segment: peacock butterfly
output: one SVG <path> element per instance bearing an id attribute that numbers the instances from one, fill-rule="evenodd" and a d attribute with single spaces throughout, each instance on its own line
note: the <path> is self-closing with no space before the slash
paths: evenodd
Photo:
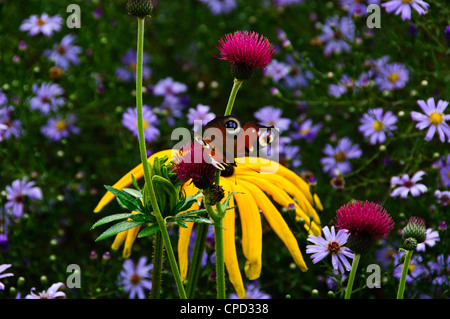
<path id="1" fill-rule="evenodd" d="M 235 158 L 246 156 L 258 156 L 260 149 L 269 145 L 279 136 L 278 130 L 273 127 L 264 126 L 253 122 L 249 122 L 242 126 L 240 121 L 235 116 L 217 116 L 202 128 L 203 134 L 197 131 L 194 135 L 195 140 L 203 146 L 204 151 L 212 164 L 219 170 L 225 170 L 227 165 L 232 165 L 236 167 Z"/>

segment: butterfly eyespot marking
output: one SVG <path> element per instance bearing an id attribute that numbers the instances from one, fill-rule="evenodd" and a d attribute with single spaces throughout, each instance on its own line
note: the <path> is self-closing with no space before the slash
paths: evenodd
<path id="1" fill-rule="evenodd" d="M 198 143 L 203 147 L 208 149 L 212 149 L 212 147 L 201 138 L 203 137 L 197 137 L 195 138 Z"/>
<path id="2" fill-rule="evenodd" d="M 276 134 L 271 130 L 267 130 L 269 131 L 264 131 L 259 134 L 259 142 L 262 147 L 266 146 L 271 143 L 272 143 L 276 136 Z"/>
<path id="3" fill-rule="evenodd" d="M 240 124 L 236 120 L 230 119 L 224 123 L 224 126 L 227 132 L 232 133 L 236 133 L 240 128 Z"/>

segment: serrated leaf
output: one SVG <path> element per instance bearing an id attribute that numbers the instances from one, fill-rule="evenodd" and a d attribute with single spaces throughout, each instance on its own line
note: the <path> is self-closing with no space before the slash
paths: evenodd
<path id="1" fill-rule="evenodd" d="M 129 217 L 134 214 L 128 213 L 123 213 L 119 214 L 116 214 L 107 216 L 103 218 L 102 218 L 92 225 L 91 230 L 101 225 L 103 225 L 110 222 L 122 219 L 129 218 Z"/>
<path id="2" fill-rule="evenodd" d="M 144 208 L 140 200 L 133 197 L 125 192 L 106 185 L 105 188 L 116 196 L 116 198 L 121 206 L 124 208 L 131 210 L 131 211 L 144 212 Z"/>
<path id="3" fill-rule="evenodd" d="M 109 228 L 98 237 L 95 241 L 100 241 L 115 235 L 119 233 L 127 230 L 143 224 L 141 222 L 129 221 L 124 221 L 114 225 Z"/>
<path id="4" fill-rule="evenodd" d="M 154 224 L 145 228 L 141 231 L 139 232 L 138 237 L 139 238 L 140 238 L 152 235 L 159 231 L 160 229 L 158 224 Z"/>

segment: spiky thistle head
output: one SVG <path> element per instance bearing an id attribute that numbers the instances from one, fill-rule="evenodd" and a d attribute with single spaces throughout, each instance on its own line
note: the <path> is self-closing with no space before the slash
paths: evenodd
<path id="1" fill-rule="evenodd" d="M 150 0 L 128 0 L 127 5 L 127 9 L 129 14 L 136 17 L 143 18 L 147 17 L 148 15 L 149 17 L 152 12 L 153 8 L 152 1 Z"/>
<path id="2" fill-rule="evenodd" d="M 409 220 L 406 226 L 402 232 L 402 236 L 404 240 L 404 244 L 403 245 L 406 250 L 414 250 L 419 242 L 420 243 L 425 242 L 427 231 L 425 221 L 421 218 L 413 216 Z"/>

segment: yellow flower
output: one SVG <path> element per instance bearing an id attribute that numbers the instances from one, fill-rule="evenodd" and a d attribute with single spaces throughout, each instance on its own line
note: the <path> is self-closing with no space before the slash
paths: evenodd
<path id="1" fill-rule="evenodd" d="M 306 271 L 307 267 L 295 237 L 281 214 L 268 196 L 281 206 L 286 208 L 294 203 L 297 220 L 303 218 L 305 222 L 305 229 L 311 234 L 317 236 L 321 234 L 320 219 L 315 208 L 322 210 L 323 208 L 318 197 L 311 194 L 309 186 L 305 181 L 293 172 L 278 163 L 258 158 L 245 157 L 245 163 L 238 162 L 231 176 L 221 176 L 220 184 L 224 189 L 226 194 L 234 193 L 229 202 L 229 207 L 237 206 L 242 228 L 242 248 L 246 261 L 244 269 L 247 278 L 251 280 L 259 278 L 262 265 L 262 229 L 260 211 L 273 230 L 286 246 L 296 264 L 302 271 Z M 236 252 L 235 227 L 235 208 L 230 208 L 225 215 L 223 222 L 224 234 L 224 259 L 229 279 L 240 298 L 245 298 L 245 290 Z M 179 229 L 178 250 L 179 267 L 182 279 L 186 279 L 188 266 L 188 247 L 193 223 L 187 223 L 188 227 Z M 139 230 L 134 228 L 117 235 L 112 248 L 117 250 L 125 240 L 124 257 L 129 256 L 131 247 Z M 143 177 L 142 163 L 120 179 L 113 187 L 119 189 L 126 187 L 132 183 L 131 175 L 138 179 Z M 98 212 L 115 197 L 112 193 L 107 192 L 93 211 Z M 161 157 L 166 155 L 173 159 L 177 151 L 165 150 L 152 155 L 147 159 L 152 163 L 155 157 Z M 187 197 L 200 191 L 189 181 L 182 185 Z M 196 204 L 190 210 L 199 209 Z"/>

